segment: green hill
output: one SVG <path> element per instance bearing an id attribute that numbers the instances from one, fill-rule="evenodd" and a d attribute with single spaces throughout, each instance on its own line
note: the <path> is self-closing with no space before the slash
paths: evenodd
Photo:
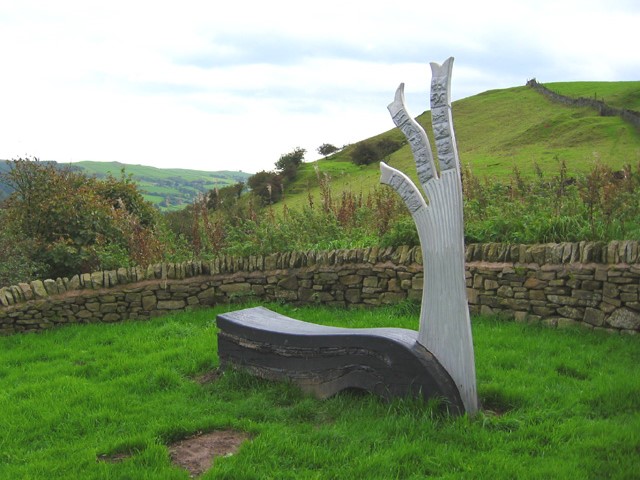
<path id="1" fill-rule="evenodd" d="M 571 107 L 556 103 L 530 88 L 523 86 L 489 91 L 454 102 L 452 108 L 461 163 L 479 177 L 507 178 L 516 166 L 523 175 L 533 175 L 535 163 L 548 173 L 557 173 L 560 160 L 565 160 L 569 173 L 589 171 L 597 159 L 619 170 L 626 164 L 637 165 L 640 161 L 640 131 L 619 117 L 603 117 L 595 109 Z M 355 145 L 351 145 L 326 159 L 302 165 L 296 180 L 288 186 L 285 200 L 289 208 L 307 202 L 309 192 L 318 199 L 319 191 L 316 171 L 329 174 L 334 195 L 348 188 L 356 193 L 366 193 L 380 184 L 378 163 L 359 167 L 351 163 L 350 155 Z M 619 108 L 640 110 L 640 81 L 630 82 L 575 82 L 546 84 L 547 87 L 563 95 L 573 97 L 595 97 Z M 363 141 L 375 142 L 386 138 L 403 142 L 404 146 L 386 158 L 386 162 L 406 173 L 416 181 L 415 168 L 410 148 L 400 131 L 395 128 Z M 430 124 L 430 112 L 426 111 L 416 118 L 424 128 L 434 146 Z"/>
<path id="2" fill-rule="evenodd" d="M 216 172 L 182 169 L 167 169 L 138 165 L 127 165 L 117 162 L 104 162 L 82 161 L 71 164 L 75 168 L 79 168 L 88 175 L 102 177 L 108 174 L 119 176 L 124 168 L 125 175 L 131 175 L 146 199 L 164 211 L 178 210 L 193 202 L 199 193 L 205 193 L 214 188 L 218 188 L 244 181 L 252 174 L 236 171 L 214 171 Z"/>
<path id="3" fill-rule="evenodd" d="M 168 211 L 179 210 L 192 203 L 200 193 L 205 193 L 214 188 L 219 188 L 241 182 L 245 182 L 251 174 L 238 171 L 205 171 L 182 169 L 166 169 L 140 165 L 133 165 L 111 162 L 83 161 L 71 164 L 59 163 L 61 167 L 69 166 L 80 171 L 89 176 L 104 177 L 110 174 L 118 178 L 124 170 L 125 175 L 131 175 L 133 181 L 137 184 L 145 199 L 157 206 L 162 211 Z M 10 189 L 0 182 L 0 200 L 10 194 Z M 0 174 L 10 169 L 10 162 L 0 160 Z"/>

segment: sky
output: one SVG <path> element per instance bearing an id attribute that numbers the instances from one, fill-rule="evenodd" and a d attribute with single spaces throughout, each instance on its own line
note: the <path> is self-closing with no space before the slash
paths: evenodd
<path id="1" fill-rule="evenodd" d="M 318 159 L 317 147 L 327 142 L 339 148 L 393 128 L 387 109 L 400 82 L 404 82 L 408 111 L 416 116 L 429 108 L 430 61 L 440 62 L 453 55 L 452 99 L 457 100 L 490 90 L 524 85 L 532 77 L 541 82 L 640 80 L 640 53 L 638 38 L 640 3 L 636 0 L 517 0 L 510 1 L 424 0 L 324 0 L 311 2 L 280 0 L 171 1 L 103 0 L 0 0 L 0 160 L 29 157 L 66 162 L 88 160 L 212 171 L 227 170 L 250 172 L 273 170 L 279 157 L 299 147 L 306 150 L 305 162 Z"/>

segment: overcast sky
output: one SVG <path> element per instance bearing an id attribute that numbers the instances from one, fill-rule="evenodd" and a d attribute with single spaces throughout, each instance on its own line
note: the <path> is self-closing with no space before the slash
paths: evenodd
<path id="1" fill-rule="evenodd" d="M 0 0 L 0 158 L 11 159 L 27 155 L 58 161 L 95 160 L 205 170 L 272 170 L 280 155 L 301 146 L 307 150 L 306 161 L 318 158 L 317 147 L 326 142 L 340 147 L 393 128 L 386 108 L 398 84 L 405 81 L 408 109 L 414 116 L 428 109 L 429 63 L 455 56 L 452 86 L 454 100 L 492 89 L 520 86 L 533 76 L 542 82 L 593 80 L 640 80 L 640 3 L 636 0 L 573 1 L 553 0 L 492 1 L 366 0 L 281 1 L 277 0 L 136 1 Z"/>

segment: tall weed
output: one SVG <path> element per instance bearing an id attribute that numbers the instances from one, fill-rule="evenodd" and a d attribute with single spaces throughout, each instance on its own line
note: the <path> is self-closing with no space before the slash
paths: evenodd
<path id="1" fill-rule="evenodd" d="M 629 166 L 618 172 L 596 160 L 591 171 L 585 175 L 571 175 L 563 161 L 558 160 L 558 170 L 553 174 L 544 173 L 540 167 L 534 166 L 534 175 L 526 178 L 516 167 L 506 181 L 478 178 L 467 166 L 463 171 L 462 178 L 464 197 L 465 239 L 467 243 L 499 242 L 532 244 L 536 243 L 621 240 L 640 238 L 640 173 Z M 310 193 L 306 206 L 299 209 L 290 209 L 285 205 L 279 214 L 272 205 L 259 211 L 254 208 L 251 196 L 229 209 L 207 210 L 205 202 L 192 206 L 193 227 L 192 246 L 196 256 L 231 255 L 264 255 L 276 252 L 383 246 L 418 245 L 419 241 L 414 222 L 396 192 L 386 187 L 377 188 L 365 194 L 348 190 L 338 194 L 333 191 L 330 176 L 315 172 L 320 189 L 320 201 L 316 203 Z"/>

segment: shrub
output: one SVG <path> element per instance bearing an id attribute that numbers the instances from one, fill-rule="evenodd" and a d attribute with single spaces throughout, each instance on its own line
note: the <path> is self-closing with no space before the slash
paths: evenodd
<path id="1" fill-rule="evenodd" d="M 48 267 L 40 274 L 52 277 L 63 276 L 98 269 L 104 261 L 110 263 L 114 254 L 122 259 L 125 252 L 129 263 L 147 264 L 162 259 L 163 248 L 157 232 L 161 217 L 151 204 L 145 201 L 133 182 L 123 174 L 121 180 L 110 176 L 105 180 L 90 178 L 69 168 L 61 168 L 51 162 L 41 162 L 36 159 L 16 159 L 11 164 L 11 169 L 2 175 L 0 180 L 11 187 L 13 192 L 5 202 L 4 227 L 31 241 L 34 248 L 28 253 L 29 261 Z"/>
<path id="2" fill-rule="evenodd" d="M 379 153 L 376 149 L 371 143 L 367 142 L 359 142 L 354 148 L 351 153 L 351 158 L 353 163 L 357 165 L 367 165 L 379 161 Z"/>

